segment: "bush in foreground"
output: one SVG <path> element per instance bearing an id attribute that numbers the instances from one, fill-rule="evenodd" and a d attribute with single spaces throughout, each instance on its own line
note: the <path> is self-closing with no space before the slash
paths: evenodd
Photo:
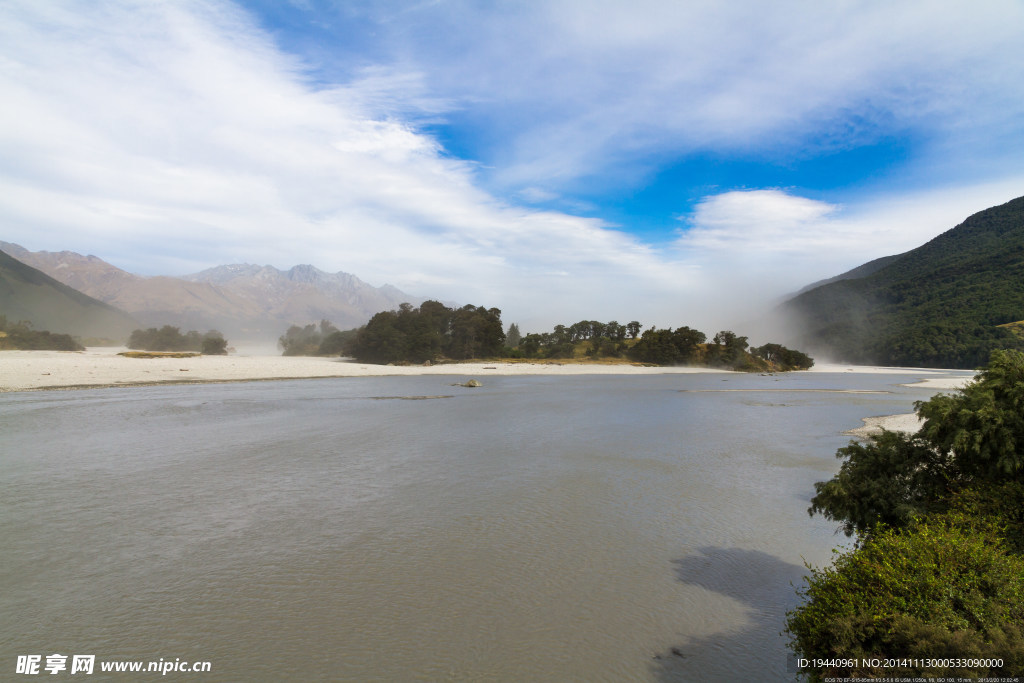
<path id="1" fill-rule="evenodd" d="M 953 395 L 941 395 L 915 405 L 924 425 L 915 435 L 885 432 L 868 444 L 851 443 L 836 454 L 845 460 L 838 474 L 829 482 L 819 482 L 809 511 L 840 523 L 847 535 L 858 534 L 857 548 L 839 555 L 831 568 L 813 569 L 802 592 L 806 602 L 788 614 L 787 627 L 792 651 L 810 663 L 800 672 L 817 681 L 825 677 L 977 676 L 1024 676 L 1024 408 L 1024 352 L 996 351 L 977 379 Z M 886 669 L 865 665 L 864 659 L 909 658 L 910 662 Z"/>
<path id="2" fill-rule="evenodd" d="M 804 658 L 855 662 L 855 666 L 806 667 L 812 682 L 826 677 L 991 676 L 1016 676 L 1024 673 L 1024 558 L 1009 553 L 997 530 L 984 521 L 957 513 L 911 524 L 906 530 L 878 529 L 856 551 L 839 555 L 832 568 L 812 569 L 802 593 L 808 603 L 788 614 L 787 628 L 792 648 Z M 865 660 L 889 657 L 907 658 L 902 666 L 872 668 Z M 928 666 L 926 660 L 1002 660 L 998 666 L 993 662 L 941 662 L 948 665 Z"/>

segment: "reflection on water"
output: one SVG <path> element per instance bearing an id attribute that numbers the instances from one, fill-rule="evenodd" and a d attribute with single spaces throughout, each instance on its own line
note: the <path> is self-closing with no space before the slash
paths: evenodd
<path id="1" fill-rule="evenodd" d="M 369 378 L 10 394 L 0 396 L 0 451 L 3 476 L 0 638 L 8 664 L 19 654 L 82 653 L 104 658 L 210 660 L 214 670 L 202 680 L 737 680 L 789 680 L 781 622 L 795 601 L 804 561 L 825 563 L 837 542 L 832 526 L 805 513 L 815 483 L 836 471 L 835 450 L 849 439 L 841 434 L 867 415 L 907 412 L 926 392 L 896 386 L 914 376 L 791 375 L 775 377 L 703 375 L 639 377 L 491 377 L 478 389 L 453 388 L 445 377 Z M 708 391 L 773 389 L 775 395 Z M 820 389 L 855 389 L 880 393 L 837 393 Z"/>

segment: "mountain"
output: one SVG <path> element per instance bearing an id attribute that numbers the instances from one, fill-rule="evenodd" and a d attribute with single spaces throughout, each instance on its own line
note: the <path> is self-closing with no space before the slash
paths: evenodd
<path id="1" fill-rule="evenodd" d="M 251 306 L 259 307 L 274 320 L 302 324 L 327 319 L 342 329 L 360 326 L 377 312 L 390 310 L 405 302 L 417 305 L 423 300 L 408 295 L 390 286 L 376 288 L 347 273 L 327 273 L 309 265 L 298 265 L 285 272 L 269 266 L 237 264 L 217 267 L 184 277 L 186 281 L 213 285 Z"/>
<path id="2" fill-rule="evenodd" d="M 811 354 L 849 362 L 904 366 L 974 368 L 986 363 L 993 348 L 1024 348 L 1024 341 L 1004 325 L 1024 320 L 1024 196 L 970 216 L 962 223 L 916 249 L 869 263 L 798 295 L 783 304 L 782 311 L 799 331 L 791 342 Z"/>
<path id="3" fill-rule="evenodd" d="M 404 302 L 418 304 L 423 300 L 410 296 L 388 285 L 376 288 L 347 273 L 329 274 L 308 265 L 301 265 L 284 272 L 272 267 L 246 264 L 221 266 L 181 278 L 163 276 L 143 277 L 129 273 L 93 256 L 83 256 L 74 252 L 32 252 L 14 244 L 0 242 L 0 248 L 67 285 L 128 312 L 145 327 L 169 325 L 202 331 L 217 329 L 233 340 L 275 340 L 292 324 L 303 325 L 326 318 L 342 329 L 360 326 L 376 313 L 394 308 Z"/>
<path id="4" fill-rule="evenodd" d="M 103 302 L 88 296 L 60 282 L 41 271 L 26 264 L 0 250 L 0 313 L 10 322 L 29 321 L 34 329 L 73 335 L 79 337 L 108 339 L 118 341 L 126 339 L 132 330 L 138 327 L 138 322 L 123 312 Z"/>

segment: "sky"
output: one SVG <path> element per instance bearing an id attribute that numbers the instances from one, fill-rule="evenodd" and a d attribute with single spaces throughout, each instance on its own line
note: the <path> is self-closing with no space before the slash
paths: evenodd
<path id="1" fill-rule="evenodd" d="M 1019 0 L 964 1 L 560 0 L 422 0 L 3 0 L 0 11 L 0 238 L 36 250 L 89 253 L 139 275 L 183 275 L 226 263 L 268 264 L 283 269 L 307 263 L 329 272 L 345 271 L 379 287 L 387 282 L 414 296 L 499 308 L 526 333 L 586 319 L 717 331 L 765 313 L 790 292 L 873 259 L 913 249 L 984 209 L 1024 194 L 1024 3 Z"/>

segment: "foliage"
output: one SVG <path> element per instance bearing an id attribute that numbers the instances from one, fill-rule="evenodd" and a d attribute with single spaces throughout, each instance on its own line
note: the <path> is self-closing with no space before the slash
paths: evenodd
<path id="1" fill-rule="evenodd" d="M 789 613 L 788 626 L 792 648 L 801 656 L 817 658 L 855 658 L 891 655 L 910 657 L 1003 658 L 1004 668 L 927 669 L 916 666 L 882 671 L 817 668 L 806 670 L 814 681 L 826 676 L 915 676 L 995 676 L 1024 674 L 1024 468 L 1020 450 L 1024 445 L 1024 353 L 997 350 L 978 378 L 953 395 L 939 395 L 915 405 L 925 424 L 915 435 L 884 432 L 868 444 L 851 444 L 836 454 L 845 461 L 832 481 L 818 483 L 810 511 L 841 523 L 846 534 L 858 533 L 857 549 L 838 557 L 832 569 L 811 570 L 803 606 Z"/>
<path id="2" fill-rule="evenodd" d="M 1024 675 L 1024 557 L 1008 553 L 997 531 L 983 521 L 957 514 L 914 523 L 905 531 L 881 528 L 853 552 L 839 555 L 832 568 L 813 569 L 802 592 L 807 604 L 788 613 L 786 632 L 791 636 L 791 648 L 809 658 L 857 660 L 859 666 L 809 667 L 804 670 L 816 682 L 826 677 L 1005 676 Z M 909 658 L 1002 658 L 1003 667 L 928 667 L 910 662 L 906 666 L 873 669 L 859 664 L 863 659 L 890 655 Z"/>
<path id="3" fill-rule="evenodd" d="M 638 342 L 631 347 L 628 353 L 629 357 L 640 362 L 662 365 L 680 365 L 694 363 L 698 360 L 701 352 L 700 346 L 707 339 L 703 333 L 684 326 L 672 331 L 665 329 L 660 330 L 655 328 L 644 331 Z"/>
<path id="4" fill-rule="evenodd" d="M 219 331 L 211 330 L 204 335 L 192 330 L 183 334 L 177 327 L 166 325 L 160 328 L 136 329 L 130 335 L 127 346 L 131 349 L 139 349 L 147 351 L 193 351 L 211 355 L 225 355 L 227 351 L 227 342 Z"/>
<path id="5" fill-rule="evenodd" d="M 457 360 L 500 356 L 506 338 L 502 326 L 499 309 L 468 305 L 458 309 L 451 309 L 436 301 L 425 301 L 418 309 L 407 303 L 401 305 L 398 310 L 378 313 L 363 327 L 357 330 L 349 348 L 349 354 L 362 362 L 379 363 L 406 362 L 421 363 L 446 358 Z"/>
<path id="6" fill-rule="evenodd" d="M 591 320 L 583 320 L 568 326 L 560 324 L 555 326 L 550 333 L 533 333 L 523 336 L 513 357 L 554 359 L 575 357 L 583 355 L 593 358 L 604 357 L 621 357 L 636 339 L 642 326 L 638 321 L 632 321 L 624 325 L 612 320 L 607 323 Z"/>
<path id="7" fill-rule="evenodd" d="M 993 525 L 999 528 L 1009 551 L 1019 554 L 1024 554 L 1024 481 L 1009 481 L 1001 483 L 969 486 L 956 492 L 951 498 L 949 504 L 950 510 L 974 517 L 989 519 Z"/>
<path id="8" fill-rule="evenodd" d="M 5 316 L 0 315 L 0 349 L 77 351 L 85 348 L 67 334 L 52 333 L 44 330 L 33 330 L 31 324 L 26 321 L 20 321 L 16 323 L 8 323 Z"/>
<path id="9" fill-rule="evenodd" d="M 1024 473 L 1024 352 L 995 351 L 987 368 L 967 388 L 955 395 L 939 395 L 929 401 L 916 404 L 918 414 L 925 420 L 920 434 L 940 451 L 953 453 L 963 476 L 995 479 Z"/>
<path id="10" fill-rule="evenodd" d="M 747 338 L 728 331 L 720 331 L 708 345 L 704 333 L 686 326 L 673 329 L 660 329 L 653 327 L 640 334 L 642 325 L 635 320 L 623 325 L 615 321 L 604 323 L 584 319 L 570 326 L 556 325 L 551 333 L 532 333 L 524 336 L 515 350 L 513 357 L 554 359 L 578 357 L 584 355 L 593 358 L 615 358 L 624 356 L 637 362 L 655 365 L 701 365 L 745 371 L 779 371 L 809 368 L 814 362 L 805 354 L 787 349 L 779 344 L 769 344 L 762 348 L 778 357 L 770 359 L 747 352 Z"/>
<path id="11" fill-rule="evenodd" d="M 356 337 L 357 330 L 333 331 L 322 339 L 315 355 L 322 356 L 328 356 L 347 355 L 350 348 Z"/>
<path id="12" fill-rule="evenodd" d="M 219 331 L 211 330 L 203 337 L 201 345 L 201 353 L 204 355 L 227 355 L 227 341 Z"/>
<path id="13" fill-rule="evenodd" d="M 950 458 L 932 448 L 922 439 L 900 433 L 885 431 L 872 441 L 862 444 L 851 442 L 849 446 L 839 449 L 836 456 L 844 460 L 839 472 L 832 480 L 815 483 L 816 494 L 808 513 L 818 513 L 831 520 L 839 522 L 844 533 L 849 536 L 855 532 L 867 533 L 878 523 L 901 528 L 917 516 L 941 506 L 945 495 L 956 477 L 950 470 Z"/>
<path id="14" fill-rule="evenodd" d="M 1024 303 L 1024 197 L 973 215 L 957 227 L 914 250 L 884 261 L 883 267 L 850 274 L 848 278 L 822 285 L 795 297 L 783 307 L 796 315 L 806 329 L 801 345 L 818 349 L 849 362 L 910 366 L 974 368 L 984 363 L 994 349 L 1024 349 L 1024 339 L 1002 326 L 1019 320 Z"/>
<path id="15" fill-rule="evenodd" d="M 867 532 L 878 522 L 900 527 L 915 515 L 947 508 L 954 492 L 972 486 L 1024 480 L 1024 461 L 1020 455 L 1024 443 L 1024 353 L 996 351 L 988 367 L 976 379 L 954 395 L 939 394 L 928 401 L 916 403 L 917 412 L 925 421 L 919 432 L 913 436 L 888 432 L 865 444 L 851 443 L 836 454 L 845 460 L 838 474 L 829 482 L 818 482 L 809 513 L 822 513 L 826 518 L 841 522 L 846 533 Z"/>
<path id="16" fill-rule="evenodd" d="M 749 352 L 756 357 L 763 359 L 781 371 L 804 370 L 810 369 L 814 364 L 813 359 L 803 352 L 791 349 L 776 343 L 770 343 L 759 347 L 752 347 Z"/>
<path id="17" fill-rule="evenodd" d="M 293 325 L 278 339 L 278 347 L 282 349 L 282 356 L 303 356 L 332 355 L 328 353 L 321 353 L 321 346 L 327 339 L 339 331 L 329 320 L 321 320 L 320 325 L 310 324 L 303 327 Z M 337 338 L 333 339 L 329 347 L 337 345 Z"/>
<path id="18" fill-rule="evenodd" d="M 516 323 L 511 323 L 506 333 L 506 346 L 510 348 L 514 348 L 518 347 L 522 339 L 522 335 L 518 326 Z"/>
<path id="19" fill-rule="evenodd" d="M 720 331 L 713 337 L 712 342 L 705 348 L 705 363 L 712 367 L 735 368 L 743 364 L 745 360 L 745 354 L 748 347 L 748 337 L 739 336 L 731 331 Z"/>

